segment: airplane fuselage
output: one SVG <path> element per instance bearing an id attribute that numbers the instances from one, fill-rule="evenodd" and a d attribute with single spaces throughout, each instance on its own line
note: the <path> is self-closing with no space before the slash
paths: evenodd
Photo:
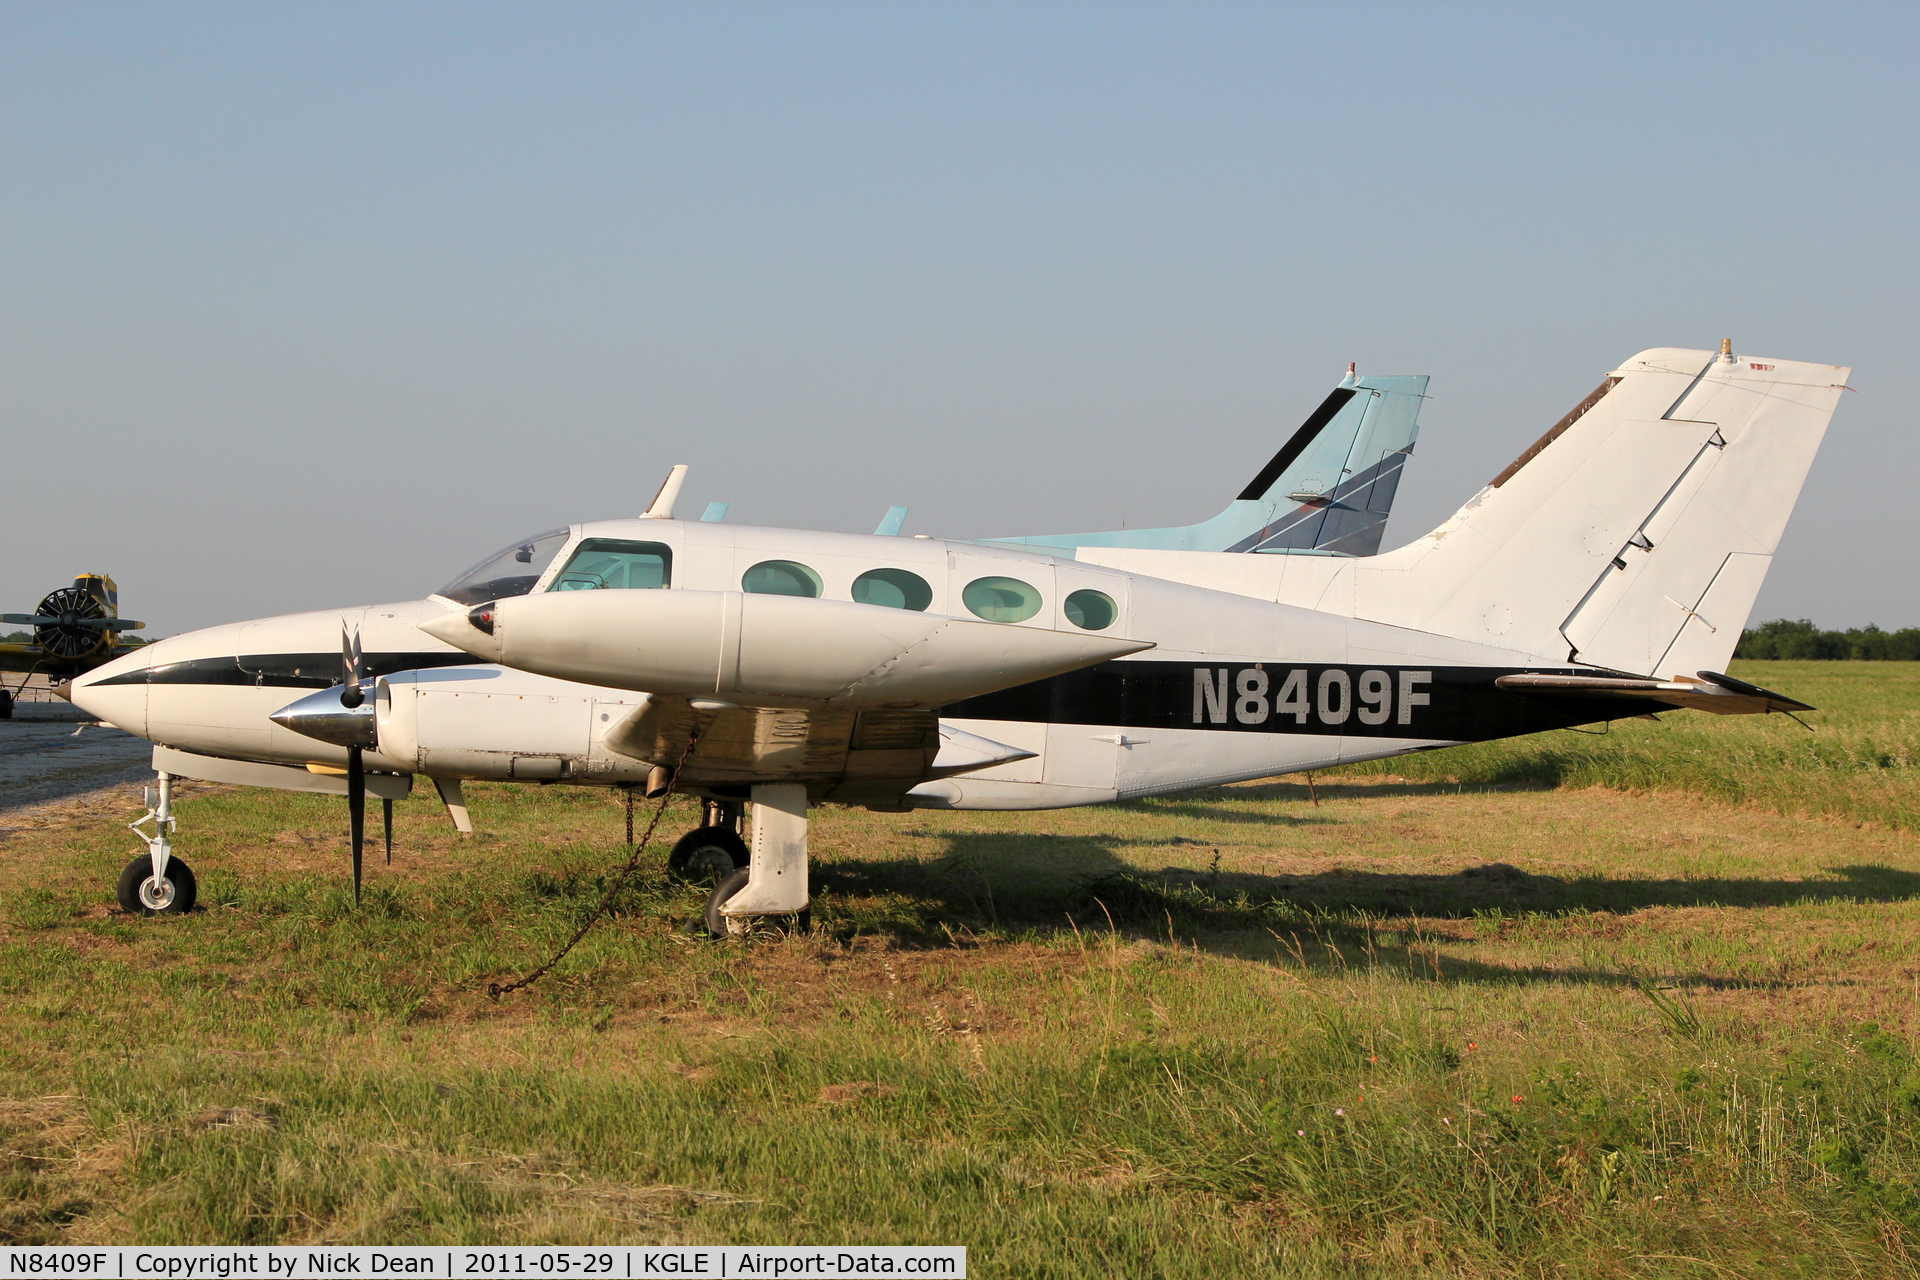
<path id="1" fill-rule="evenodd" d="M 1080 562 L 960 542 L 644 519 L 574 525 L 530 583 L 532 593 L 560 589 L 593 547 L 656 547 L 653 577 L 625 589 L 790 594 L 1075 634 L 1091 631 L 1153 643 L 1146 652 L 951 703 L 939 709 L 940 724 L 1029 754 L 955 777 L 920 768 L 877 789 L 872 778 L 842 786 L 830 751 L 804 777 L 817 798 L 935 807 L 1013 809 L 1058 807 L 1170 792 L 1644 712 L 1644 705 L 1588 701 L 1575 704 L 1494 689 L 1501 674 L 1571 669 L 1524 653 Z M 368 769 L 459 779 L 516 779 L 610 785 L 642 782 L 655 763 L 612 748 L 608 735 L 647 701 L 643 690 L 587 685 L 483 662 L 423 632 L 418 625 L 478 603 L 454 583 L 455 596 L 287 615 L 210 628 L 164 639 L 76 680 L 72 699 L 90 713 L 168 747 L 199 754 L 302 767 L 341 768 L 348 750 L 281 726 L 270 717 L 304 695 L 339 684 L 341 623 L 360 634 L 365 675 L 378 680 L 381 714 L 407 721 L 365 755 Z M 637 574 L 632 552 L 616 571 Z M 982 582 L 993 604 L 978 610 Z"/>

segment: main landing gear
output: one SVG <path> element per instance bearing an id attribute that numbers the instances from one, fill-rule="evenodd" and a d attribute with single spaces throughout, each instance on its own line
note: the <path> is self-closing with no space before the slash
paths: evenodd
<path id="1" fill-rule="evenodd" d="M 677 878 L 693 882 L 712 883 L 721 881 L 749 864 L 750 851 L 740 832 L 745 806 L 738 800 L 707 800 L 703 825 L 680 837 L 667 857 L 668 871 Z"/>
<path id="2" fill-rule="evenodd" d="M 705 912 L 708 929 L 717 936 L 742 936 L 752 930 L 754 916 L 798 915 L 798 930 L 804 933 L 810 924 L 807 848 L 807 798 L 804 784 L 756 784 L 751 791 L 753 810 L 752 841 L 745 868 L 736 868 L 719 880 L 710 898 Z"/>
<path id="3" fill-rule="evenodd" d="M 175 823 L 171 810 L 171 774 L 158 773 L 158 788 L 146 788 L 143 798 L 148 813 L 128 827 L 148 845 L 148 854 L 135 859 L 121 872 L 116 893 L 121 907 L 129 913 L 151 916 L 189 913 L 194 907 L 198 889 L 192 870 L 184 860 L 171 855 L 170 839 Z M 154 822 L 154 835 L 148 835 L 142 828 L 147 822 Z"/>
<path id="4" fill-rule="evenodd" d="M 746 805 L 738 800 L 707 800 L 703 825 L 678 839 L 667 859 L 668 870 L 679 879 L 714 884 L 705 911 L 706 928 L 717 937 L 741 936 L 751 931 L 754 916 L 797 915 L 799 932 L 808 929 L 807 802 L 805 787 L 798 784 L 762 784 L 751 788 L 751 844 L 742 834 Z"/>

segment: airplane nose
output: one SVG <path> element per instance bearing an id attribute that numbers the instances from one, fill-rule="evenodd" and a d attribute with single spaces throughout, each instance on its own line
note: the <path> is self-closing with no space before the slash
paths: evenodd
<path id="1" fill-rule="evenodd" d="M 126 682 L 99 675 L 103 667 L 76 679 L 64 681 L 54 691 L 91 717 L 140 736 L 146 736 L 148 731 L 148 686 L 144 679 Z"/>
<path id="2" fill-rule="evenodd" d="M 65 680 L 54 686 L 51 691 L 58 698 L 71 702 L 72 680 Z"/>

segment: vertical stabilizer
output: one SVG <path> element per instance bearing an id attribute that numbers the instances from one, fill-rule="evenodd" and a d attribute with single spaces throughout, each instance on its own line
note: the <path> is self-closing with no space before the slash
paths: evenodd
<path id="1" fill-rule="evenodd" d="M 1639 675 L 1692 678 L 1701 670 L 1725 670 L 1850 371 L 1843 367 L 1703 351 L 1660 349 L 1641 353 L 1623 365 L 1441 527 L 1406 548 L 1353 565 L 1354 616 L 1507 646 L 1546 661 L 1571 661 Z"/>
<path id="2" fill-rule="evenodd" d="M 1428 375 L 1357 377 L 1350 368 L 1348 377 L 1317 407 L 1225 509 L 1210 520 L 1190 526 L 990 539 L 996 543 L 1049 550 L 1089 547 L 1122 547 L 1219 552 L 1250 552 L 1363 556 L 1377 553 L 1402 471 L 1413 447 Z"/>

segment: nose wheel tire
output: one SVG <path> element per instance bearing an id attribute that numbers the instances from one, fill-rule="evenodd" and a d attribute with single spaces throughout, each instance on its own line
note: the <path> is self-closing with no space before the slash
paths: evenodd
<path id="1" fill-rule="evenodd" d="M 750 872 L 744 867 L 722 878 L 715 886 L 706 906 L 705 919 L 708 931 L 716 938 L 744 937 L 754 932 L 768 917 L 729 917 L 720 910 L 724 904 L 747 886 Z M 792 921 L 791 934 L 804 936 L 811 931 L 811 909 L 803 909 L 787 918 Z"/>
<path id="2" fill-rule="evenodd" d="M 169 858 L 164 878 L 156 883 L 152 873 L 152 858 L 142 854 L 127 865 L 118 880 L 117 895 L 120 906 L 127 912 L 146 916 L 183 914 L 193 909 L 197 896 L 197 886 L 194 874 L 186 862 L 178 857 Z"/>
<path id="3" fill-rule="evenodd" d="M 746 867 L 750 856 L 746 844 L 739 835 L 727 827 L 702 827 L 689 832 L 677 841 L 667 859 L 668 871 L 677 878 L 695 883 L 715 883 Z"/>

